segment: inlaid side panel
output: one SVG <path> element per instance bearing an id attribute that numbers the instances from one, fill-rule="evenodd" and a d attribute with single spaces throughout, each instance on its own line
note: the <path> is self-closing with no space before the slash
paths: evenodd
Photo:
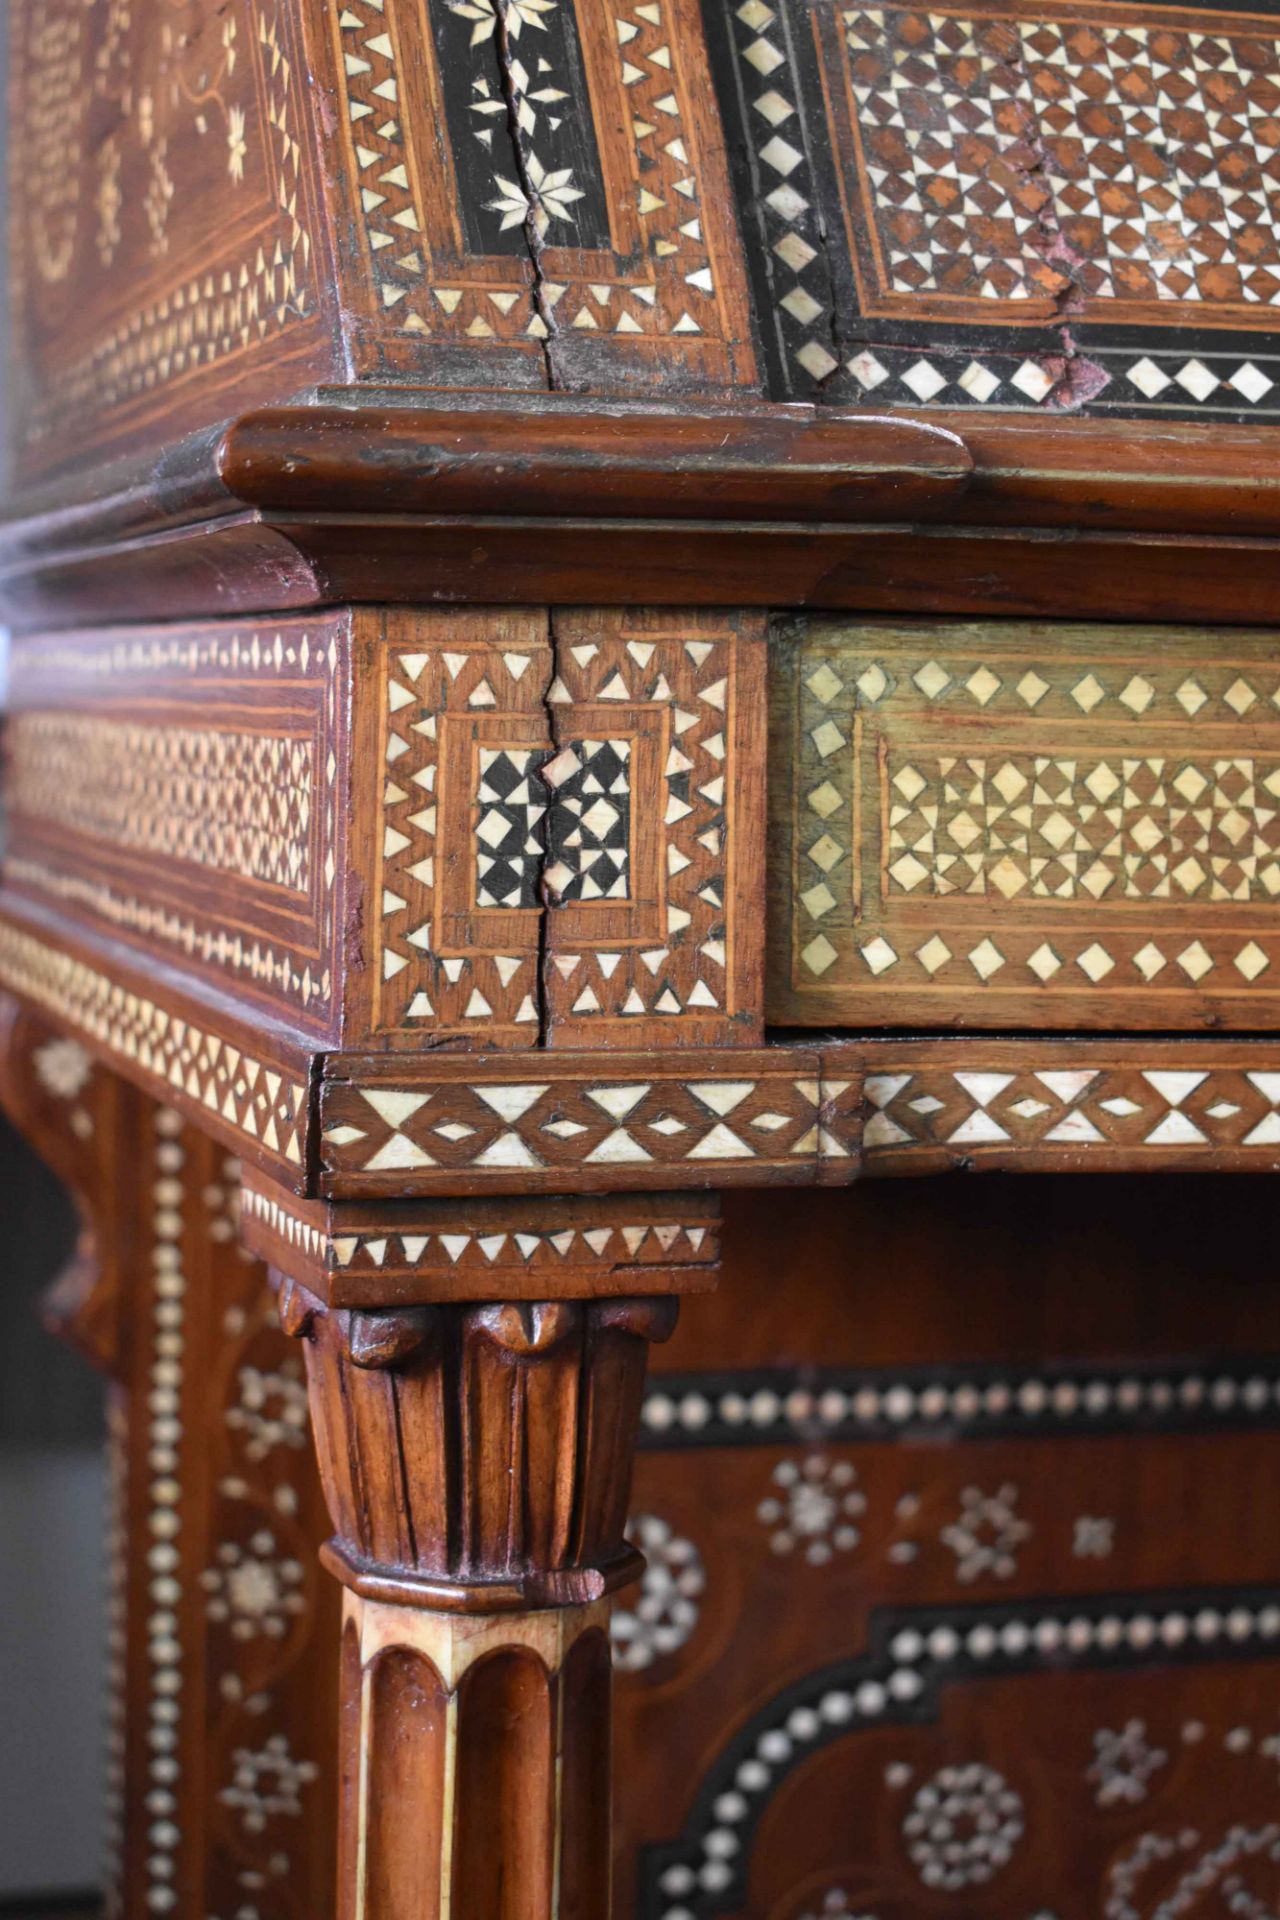
<path id="1" fill-rule="evenodd" d="M 726 1201 L 727 1288 L 690 1311 L 650 1378 L 632 1514 L 650 1571 L 614 1619 L 620 1771 L 631 1787 L 619 1811 L 618 1920 L 917 1920 L 926 1911 L 1004 1920 L 1133 1920 L 1271 1911 L 1280 1892 L 1280 1837 L 1274 1818 L 1280 1599 L 1270 1484 L 1280 1405 L 1269 1304 L 1255 1277 L 1267 1262 L 1268 1210 L 1225 1181 L 1183 1190 L 1154 1221 L 1135 1182 L 1026 1183 L 996 1212 L 978 1186 L 868 1185 L 838 1196 L 735 1196 Z M 893 1288 L 860 1283 L 868 1246 L 894 1273 Z M 1207 1287 L 1218 1361 L 1202 1365 Z M 957 1276 L 955 1245 L 980 1251 Z M 1230 1207 L 1236 1231 L 1225 1248 L 1219 1222 Z"/>
<path id="2" fill-rule="evenodd" d="M 287 395 L 327 368 L 329 355 L 320 316 L 327 244 L 313 179 L 315 146 L 295 10 L 271 0 L 237 0 L 216 10 L 198 0 L 167 6 L 113 0 L 17 0 L 11 12 L 10 169 L 15 185 L 10 226 L 12 315 L 20 376 L 10 387 L 24 472 L 36 473 L 131 440 L 161 445 L 178 431 L 216 420 L 246 401 Z"/>
<path id="3" fill-rule="evenodd" d="M 1276 899 L 1280 897 L 1280 669 L 1274 637 L 1264 632 L 1014 625 L 878 627 L 812 619 L 780 629 L 772 656 L 773 706 L 770 1018 L 788 1024 L 1173 1028 L 1270 1026 L 1280 981 Z"/>
<path id="4" fill-rule="evenodd" d="M 164 1914 L 182 1920 L 253 1915 L 255 1920 L 311 1920 L 323 1907 L 334 1871 L 331 1796 L 337 1596 L 314 1560 L 325 1519 L 309 1441 L 302 1361 L 277 1327 L 263 1269 L 237 1243 L 238 1165 L 205 1136 L 94 1065 L 73 1041 L 57 1038 L 40 1049 L 35 1067 L 73 1132 L 91 1148 L 103 1083 L 116 1089 L 113 1123 L 131 1150 L 110 1192 L 113 1266 L 119 1277 L 119 1344 L 112 1358 L 111 1436 L 114 1500 L 109 1637 L 112 1695 L 108 1734 L 114 1915 Z"/>
<path id="5" fill-rule="evenodd" d="M 8 906 L 0 925 L 0 982 L 14 996 L 97 1049 L 154 1096 L 165 1098 L 172 1092 L 219 1142 L 261 1163 L 290 1187 L 300 1185 L 307 1160 L 310 1129 L 308 1070 L 303 1058 L 269 1032 L 259 1032 L 204 1008 L 196 1018 L 188 1006 L 175 1005 L 172 990 L 157 986 L 155 998 L 143 976 L 112 961 L 110 974 L 76 945 L 48 938 L 45 923 Z"/>
<path id="6" fill-rule="evenodd" d="M 1280 289 L 1273 206 L 1278 177 L 1273 122 L 1280 99 L 1280 40 L 1272 13 L 1185 6 L 875 5 L 713 2 L 718 75 L 738 171 L 767 358 L 776 393 L 890 405 L 1275 418 L 1280 399 L 1274 320 Z"/>
<path id="7" fill-rule="evenodd" d="M 266 624 L 210 623 L 167 629 L 123 628 L 20 639 L 13 650 L 6 795 L 8 819 L 7 884 L 102 934 L 119 937 L 277 1013 L 319 1038 L 337 1037 L 341 974 L 340 946 L 347 889 L 346 800 L 349 619 L 338 614 Z"/>

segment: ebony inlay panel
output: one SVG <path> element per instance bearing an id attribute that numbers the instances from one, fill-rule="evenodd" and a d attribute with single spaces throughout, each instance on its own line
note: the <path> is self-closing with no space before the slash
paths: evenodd
<path id="1" fill-rule="evenodd" d="M 499 9 L 486 0 L 356 0 L 332 14 L 343 160 L 341 242 L 353 295 L 356 366 L 362 374 L 415 373 L 428 381 L 525 387 L 552 384 L 733 386 L 754 378 L 743 271 L 695 0 L 636 5 L 597 0 L 527 0 Z"/>

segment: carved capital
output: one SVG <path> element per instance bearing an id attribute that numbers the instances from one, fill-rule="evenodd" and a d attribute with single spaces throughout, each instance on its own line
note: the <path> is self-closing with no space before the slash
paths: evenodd
<path id="1" fill-rule="evenodd" d="M 671 1336 L 681 1294 L 712 1286 L 718 1273 L 718 1202 L 706 1195 L 355 1204 L 300 1200 L 254 1172 L 245 1179 L 241 1232 L 272 1269 L 282 1327 L 306 1342 L 315 1443 L 336 1535 L 325 1554 L 346 1585 L 379 1602 L 488 1613 L 593 1602 L 638 1572 L 639 1558 L 622 1537 L 649 1345 Z"/>
<path id="2" fill-rule="evenodd" d="M 334 1532 L 323 1558 L 348 1589 L 342 1672 L 343 1720 L 339 1912 L 375 1920 L 441 1913 L 495 1920 L 609 1920 L 610 1660 L 606 1595 L 640 1571 L 642 1559 L 623 1539 L 648 1349 L 674 1331 L 680 1294 L 715 1284 L 718 1205 L 709 1195 L 346 1203 L 299 1199 L 253 1173 L 242 1189 L 244 1239 L 270 1263 L 282 1327 L 305 1344 L 315 1445 Z"/>
<path id="3" fill-rule="evenodd" d="M 317 1451 L 336 1535 L 325 1552 L 332 1570 L 363 1595 L 385 1602 L 491 1612 L 594 1601 L 634 1575 L 639 1559 L 623 1538 L 631 1466 L 649 1345 L 671 1335 L 679 1306 L 674 1298 L 447 1304 L 375 1311 L 327 1308 L 294 1280 L 280 1283 L 282 1323 L 305 1340 Z"/>

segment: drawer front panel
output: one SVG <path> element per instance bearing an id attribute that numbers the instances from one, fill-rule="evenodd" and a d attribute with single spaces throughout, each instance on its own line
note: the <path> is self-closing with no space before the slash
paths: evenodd
<path id="1" fill-rule="evenodd" d="M 878 625 L 815 618 L 785 624 L 776 632 L 772 660 L 770 1021 L 794 1025 L 1156 1028 L 1271 1028 L 1280 1009 L 1280 637 L 1267 632 L 1009 623 Z"/>

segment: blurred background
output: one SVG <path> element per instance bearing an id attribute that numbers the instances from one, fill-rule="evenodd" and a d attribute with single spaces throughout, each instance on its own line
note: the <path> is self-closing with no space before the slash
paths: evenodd
<path id="1" fill-rule="evenodd" d="M 38 1296 L 73 1249 L 77 1223 L 68 1195 L 8 1124 L 0 1120 L 0 1218 L 4 1223 L 4 1329 L 0 1355 L 0 1680 L 0 1912 L 6 1919 L 95 1912 L 101 1864 L 105 1598 L 104 1386 L 88 1364 L 49 1335 L 39 1321 Z"/>
<path id="2" fill-rule="evenodd" d="M 3 1221 L 4 1319 L 0 1347 L 0 1677 L 0 1914 L 7 1920 L 96 1912 L 102 1860 L 105 1593 L 103 1547 L 105 1528 L 104 1388 L 88 1364 L 61 1346 L 39 1323 L 38 1297 L 73 1249 L 77 1223 L 69 1197 L 5 1120 L 0 1119 L 0 1217 Z M 5 155 L 9 9 L 0 5 L 0 156 Z M 7 231 L 0 211 L 0 312 L 6 311 Z M 0 716 L 7 682 L 8 634 L 0 627 Z M 7 379 L 0 375 L 0 446 L 7 445 Z"/>

